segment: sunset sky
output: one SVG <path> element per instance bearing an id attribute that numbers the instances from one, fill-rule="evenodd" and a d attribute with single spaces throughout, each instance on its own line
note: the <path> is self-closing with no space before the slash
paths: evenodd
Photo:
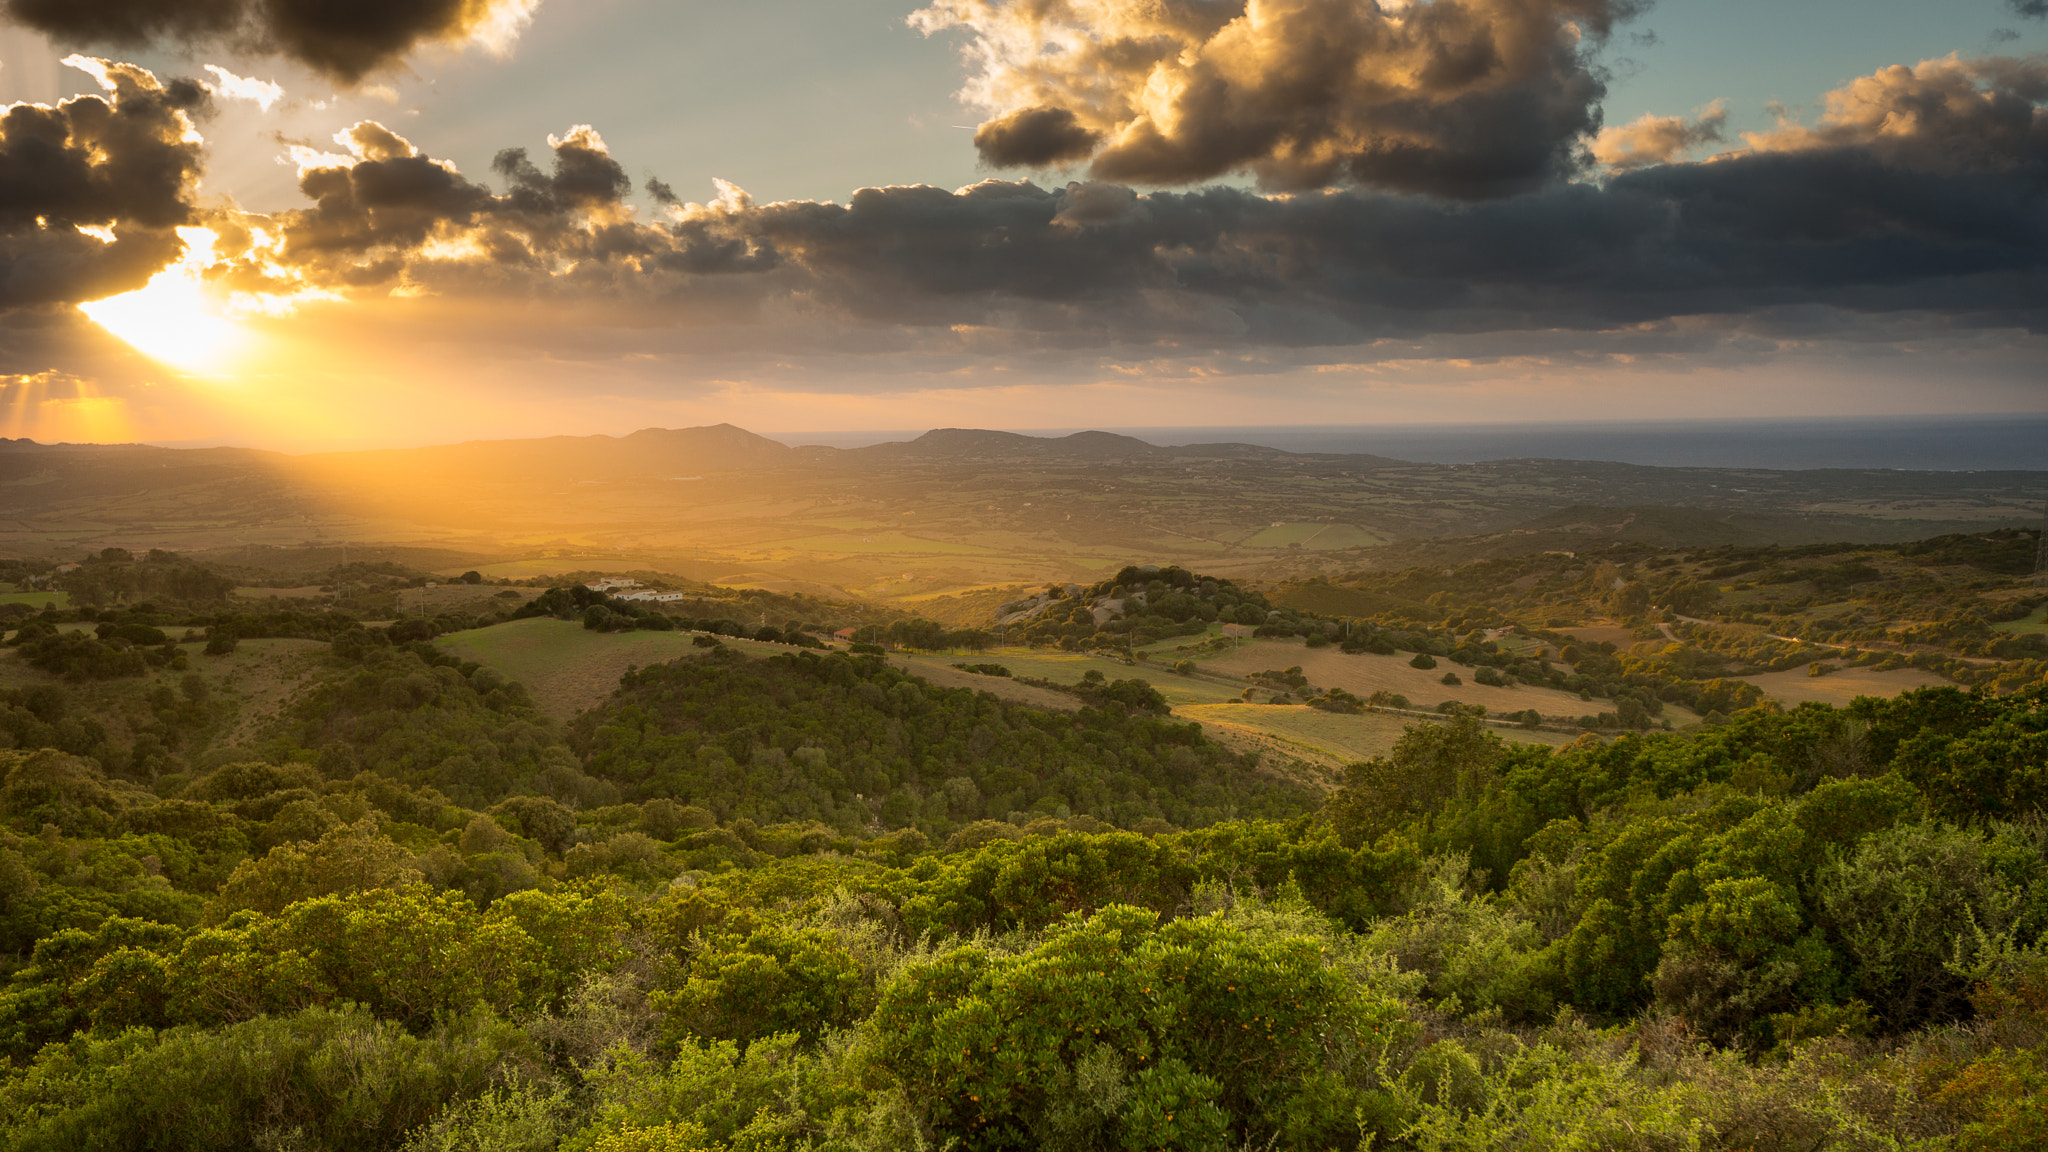
<path id="1" fill-rule="evenodd" d="M 793 0 L 442 0 L 344 6 L 311 0 L 0 0 L 0 428 L 35 439 L 243 444 L 294 451 L 731 422 L 757 430 L 1399 423 L 2048 411 L 2048 0 L 1664 0 L 1653 7 L 1617 0 Z"/>

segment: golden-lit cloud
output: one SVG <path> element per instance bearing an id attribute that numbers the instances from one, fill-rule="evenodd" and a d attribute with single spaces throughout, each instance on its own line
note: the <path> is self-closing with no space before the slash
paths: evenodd
<path id="1" fill-rule="evenodd" d="M 961 96 L 989 115 L 974 138 L 984 160 L 998 167 L 1062 168 L 1084 163 L 1096 178 L 1173 186 L 1247 171 L 1269 188 L 1300 189 L 1342 184 L 1469 198 L 1526 192 L 1578 169 L 1581 137 L 1598 128 L 1603 84 L 1588 58 L 1590 47 L 1640 7 L 1629 0 L 1436 0 L 1430 3 L 1376 3 L 1372 0 L 938 0 L 909 19 L 926 34 L 959 27 L 972 36 L 966 54 L 976 72 Z"/>
<path id="2" fill-rule="evenodd" d="M 1909 66 L 1895 64 L 1827 93 L 1824 114 L 1812 128 L 1789 120 L 1770 132 L 1743 134 L 1748 147 L 1760 152 L 1798 152 L 1850 148 L 1863 149 L 1889 164 L 1921 171 L 2008 171 L 2048 161 L 2048 57 L 1963 57 L 1952 55 Z"/>
<path id="3" fill-rule="evenodd" d="M 187 81 L 161 82 L 146 69 L 75 55 L 64 62 L 93 76 L 105 92 L 64 101 L 56 106 L 21 103 L 0 110 L 0 307 L 74 303 L 136 288 L 179 255 L 183 246 L 173 229 L 195 222 L 192 194 L 202 167 L 203 143 L 191 114 L 206 105 L 206 91 Z"/>
<path id="4" fill-rule="evenodd" d="M 215 93 L 226 98 L 246 100 L 255 103 L 264 111 L 269 111 L 283 96 L 283 88 L 276 83 L 249 77 L 238 76 L 217 65 L 207 64 L 203 69 L 214 74 L 215 82 L 210 86 Z"/>
<path id="5" fill-rule="evenodd" d="M 304 206 L 263 214 L 196 197 L 205 91 L 114 62 L 89 61 L 107 95 L 1 114 L 0 206 L 0 371 L 75 364 L 44 351 L 77 336 L 49 316 L 92 317 L 145 355 L 207 379 L 177 379 L 162 393 L 278 439 L 388 435 L 388 411 L 447 424 L 584 397 L 645 407 L 664 394 L 698 415 L 772 393 L 781 411 L 854 412 L 865 395 L 978 411 L 962 397 L 985 390 L 1127 381 L 1260 389 L 1277 380 L 1424 379 L 1429 363 L 1470 374 L 1606 372 L 1688 359 L 1755 366 L 1823 345 L 1892 355 L 1909 342 L 2003 357 L 2048 325 L 2048 154 L 2036 129 L 2047 88 L 2040 64 L 1953 60 L 1848 84 L 1815 128 L 1791 125 L 1705 163 L 1685 158 L 1720 125 L 1716 107 L 1688 119 L 1650 117 L 1591 140 L 1610 170 L 1596 183 L 1552 179 L 1512 196 L 1426 195 L 1353 186 L 1270 195 L 1235 186 L 1152 193 L 1102 179 L 1055 186 L 993 179 L 955 190 L 909 185 L 860 189 L 844 202 L 758 200 L 727 181 L 697 204 L 650 180 L 651 212 L 596 126 L 574 124 L 533 149 L 503 148 L 486 171 L 466 172 L 383 123 L 359 120 L 320 145 L 293 147 Z M 126 379 L 157 370 L 137 355 Z M 50 157 L 28 145 L 62 140 Z"/>
<path id="6" fill-rule="evenodd" d="M 1670 163 L 1705 145 L 1722 141 L 1726 118 L 1725 106 L 1716 100 L 1692 119 L 1647 113 L 1626 125 L 1603 128 L 1593 141 L 1592 153 L 1596 161 L 1612 170 L 1621 171 L 1653 164 Z"/>

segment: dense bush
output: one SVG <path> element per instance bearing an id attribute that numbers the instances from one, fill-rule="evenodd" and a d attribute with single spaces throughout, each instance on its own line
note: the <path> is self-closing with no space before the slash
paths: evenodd
<path id="1" fill-rule="evenodd" d="M 1307 810 L 1306 793 L 1258 775 L 1243 759 L 1205 740 L 1196 726 L 1166 719 L 1164 700 L 1142 680 L 1083 686 L 1083 697 L 1098 705 L 1073 714 L 1029 708 L 969 690 L 933 687 L 873 657 L 800 653 L 758 661 L 718 652 L 632 672 L 612 702 L 578 721 L 571 734 L 592 775 L 618 786 L 627 798 L 665 797 L 706 808 L 726 820 L 819 820 L 847 830 L 878 820 L 886 826 L 915 825 L 933 837 L 985 816 L 1086 814 L 1123 825 L 1151 817 L 1187 827 L 1237 815 L 1295 813 Z"/>
<path id="2" fill-rule="evenodd" d="M 220 707 L 200 678 L 35 683 L 0 698 L 0 1055 L 0 1148 L 629 1149 L 1163 1148 L 2034 1147 L 2048 1078 L 2048 832 L 2041 748 L 2048 693 L 1930 690 L 1838 708 L 1742 709 L 1695 731 L 1510 747 L 1457 703 L 1343 776 L 1323 807 L 1166 715 L 1130 681 L 1090 680 L 1078 711 L 1056 713 L 924 683 L 873 657 L 792 652 L 758 661 L 724 646 L 636 673 L 564 734 L 535 713 L 519 688 L 399 631 L 348 628 L 273 723 L 242 744 L 206 746 Z M 1131 583 L 1212 606 L 1201 585 L 1133 571 Z M 93 644 L 150 641 L 126 616 Z M 1309 698 L 1338 712 L 1364 703 L 1329 691 Z"/>

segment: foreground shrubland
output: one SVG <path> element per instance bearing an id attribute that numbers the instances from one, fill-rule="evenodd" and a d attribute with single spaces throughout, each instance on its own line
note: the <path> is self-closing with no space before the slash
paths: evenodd
<path id="1" fill-rule="evenodd" d="M 607 707 L 558 736 L 490 678 L 396 648 L 366 656 L 284 718 L 269 754 L 146 783 L 58 749 L 0 751 L 0 942 L 11 971 L 0 997 L 0 1148 L 695 1149 L 2032 1148 L 2048 1138 L 2048 981 L 2043 697 L 1931 691 L 1845 709 L 1753 710 L 1692 734 L 1510 748 L 1464 717 L 1412 729 L 1390 756 L 1357 766 L 1317 813 L 1183 727 L 1140 712 L 1041 713 L 932 689 L 870 661 L 795 655 L 761 663 L 716 654 L 635 674 Z"/>

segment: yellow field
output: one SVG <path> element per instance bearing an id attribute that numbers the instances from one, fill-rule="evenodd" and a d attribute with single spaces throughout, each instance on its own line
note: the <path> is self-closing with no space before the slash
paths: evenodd
<path id="1" fill-rule="evenodd" d="M 927 539 L 889 531 L 863 532 L 853 531 L 842 535 L 816 536 L 775 541 L 773 547 L 799 553 L 829 553 L 900 555 L 904 556 L 945 555 L 978 556 L 994 554 L 995 550 L 971 543 Z"/>
<path id="2" fill-rule="evenodd" d="M 579 571 L 616 572 L 634 571 L 650 567 L 645 560 L 631 560 L 584 557 L 562 557 L 518 560 L 479 566 L 473 569 L 488 579 L 526 579 Z M 459 576 L 470 568 L 445 570 L 442 575 Z"/>
<path id="3" fill-rule="evenodd" d="M 1324 551 L 1366 547 L 1388 542 L 1388 537 L 1351 524 L 1322 522 L 1276 523 L 1238 542 L 1239 547 L 1267 549 L 1295 547 L 1308 551 Z"/>
<path id="4" fill-rule="evenodd" d="M 1418 708 L 1427 709 L 1445 701 L 1485 705 L 1491 714 L 1535 708 L 1547 716 L 1577 716 L 1602 710 L 1598 703 L 1583 702 L 1577 695 L 1550 688 L 1526 685 L 1509 688 L 1483 686 L 1472 682 L 1473 669 L 1459 667 L 1443 659 L 1433 671 L 1409 667 L 1412 654 L 1381 656 L 1368 653 L 1346 654 L 1336 647 L 1309 649 L 1298 639 L 1246 639 L 1236 648 L 1198 661 L 1202 669 L 1236 677 L 1299 665 L 1312 686 L 1323 689 L 1340 688 L 1366 698 L 1378 690 L 1403 694 Z M 1464 682 L 1452 687 L 1439 682 L 1446 671 L 1456 672 Z"/>
<path id="5" fill-rule="evenodd" d="M 1324 768 L 1335 768 L 1389 752 L 1408 726 L 1429 721 L 1371 712 L 1354 715 L 1335 714 L 1303 705 L 1229 704 L 1177 706 L 1173 715 L 1201 723 L 1211 737 L 1236 746 L 1276 751 Z M 1564 733 L 1491 728 L 1487 729 L 1509 742 L 1562 745 L 1576 738 Z"/>
<path id="6" fill-rule="evenodd" d="M 1809 675 L 1805 667 L 1743 678 L 1759 687 L 1771 698 L 1788 707 L 1813 700 L 1839 706 L 1847 704 L 1859 696 L 1893 697 L 1918 688 L 1951 685 L 1950 681 L 1934 673 L 1908 668 L 1880 671 L 1863 668 L 1847 668 L 1819 677 Z"/>

